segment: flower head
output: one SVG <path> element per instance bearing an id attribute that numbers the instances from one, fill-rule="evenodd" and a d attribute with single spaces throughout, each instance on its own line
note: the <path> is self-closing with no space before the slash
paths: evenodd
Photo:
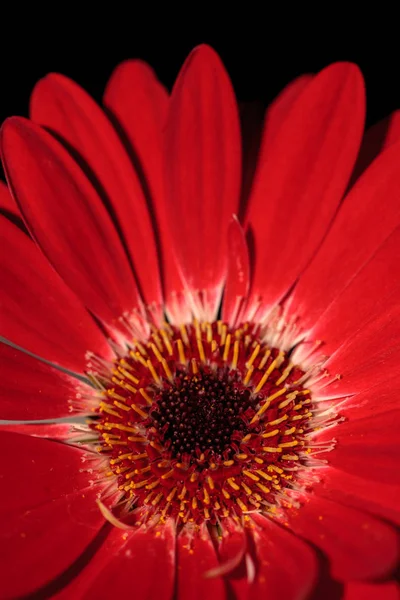
<path id="1" fill-rule="evenodd" d="M 1 136 L 3 163 L 11 194 L 2 187 L 0 231 L 6 251 L 2 259 L 2 352 L 4 396 L 0 404 L 0 445 L 3 450 L 2 535 L 7 554 L 1 565 L 5 597 L 119 598 L 258 598 L 286 600 L 323 597 L 328 585 L 340 598 L 395 597 L 396 589 L 391 579 L 398 559 L 398 542 L 393 524 L 398 524 L 397 366 L 399 345 L 398 294 L 400 151 L 397 115 L 364 136 L 364 90 L 362 76 L 354 65 L 341 62 L 291 83 L 265 112 L 262 130 L 255 128 L 251 105 L 242 108 L 241 119 L 229 79 L 215 51 L 202 45 L 185 62 L 170 96 L 145 63 L 128 60 L 115 70 L 104 93 L 104 111 L 75 83 L 55 73 L 41 80 L 32 92 L 30 120 L 11 118 L 4 123 Z"/>

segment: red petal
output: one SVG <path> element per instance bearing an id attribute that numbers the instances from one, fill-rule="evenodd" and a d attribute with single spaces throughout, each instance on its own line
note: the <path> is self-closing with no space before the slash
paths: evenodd
<path id="1" fill-rule="evenodd" d="M 313 386 L 314 392 L 327 397 L 342 397 L 362 392 L 383 384 L 387 381 L 398 377 L 399 371 L 400 343 L 400 312 L 398 308 L 386 314 L 382 315 L 366 325 L 352 338 L 342 345 L 338 351 L 327 361 L 325 366 L 330 374 L 340 376 L 324 388 L 321 382 Z"/>
<path id="2" fill-rule="evenodd" d="M 0 497 L 1 515 L 6 511 L 12 512 L 17 511 L 21 512 L 73 493 L 78 492 L 88 486 L 88 474 L 82 471 L 84 453 L 80 450 L 72 447 L 47 440 L 4 431 L 0 431 L 0 450 L 3 456 L 7 456 L 10 460 L 3 460 L 1 469 L 2 483 L 2 493 Z"/>
<path id="3" fill-rule="evenodd" d="M 394 314 L 398 306 L 398 298 L 400 294 L 400 279 L 398 275 L 400 240 L 400 227 L 398 227 L 386 240 L 369 261 L 358 271 L 345 289 L 327 308 L 309 334 L 310 339 L 323 340 L 324 344 L 322 348 L 324 354 L 330 356 L 368 323 L 383 314 Z M 301 360 L 302 349 L 300 349 L 295 360 Z"/>
<path id="4" fill-rule="evenodd" d="M 248 598 L 249 586 L 249 580 L 247 570 L 247 562 L 250 557 L 252 568 L 254 568 L 254 562 L 248 551 L 248 542 L 246 532 L 242 525 L 237 523 L 230 519 L 225 519 L 223 523 L 223 534 L 222 539 L 218 547 L 218 552 L 220 565 L 215 569 L 208 572 L 208 576 L 224 575 L 227 588 L 227 594 L 228 598 L 233 597 L 238 600 L 244 600 Z"/>
<path id="5" fill-rule="evenodd" d="M 400 144 L 396 144 L 380 155 L 345 199 L 329 233 L 311 264 L 303 274 L 291 297 L 289 311 L 301 317 L 301 323 L 305 330 L 312 327 L 323 312 L 350 282 L 354 276 L 371 258 L 379 247 L 384 242 L 399 223 L 400 210 L 398 200 L 400 192 L 400 172 L 398 167 L 400 156 Z M 381 209 L 384 201 L 384 210 Z"/>
<path id="6" fill-rule="evenodd" d="M 258 557 L 258 570 L 257 577 L 251 588 L 249 598 L 256 600 L 260 598 L 267 600 L 300 600 L 308 598 L 317 578 L 317 564 L 315 555 L 311 548 L 301 540 L 287 531 L 282 527 L 271 520 L 259 514 L 255 513 L 252 517 L 260 528 L 253 529 L 253 536 Z"/>
<path id="7" fill-rule="evenodd" d="M 368 129 L 363 139 L 356 165 L 353 172 L 351 185 L 357 180 L 379 154 L 391 145 L 400 140 L 400 111 L 398 110 Z"/>
<path id="8" fill-rule="evenodd" d="M 369 584 L 354 582 L 345 586 L 344 593 L 342 600 L 399 600 L 400 595 L 400 591 L 398 583 L 392 581 L 387 583 L 377 584 Z"/>
<path id="9" fill-rule="evenodd" d="M 175 574 L 175 531 L 173 525 L 170 521 L 155 529 L 139 530 L 132 534 L 128 533 L 126 543 L 114 543 L 114 547 L 111 552 L 107 546 L 102 548 L 95 560 L 101 561 L 95 579 L 91 581 L 90 588 L 85 595 L 85 600 L 96 600 L 110 598 L 128 597 L 143 600 L 168 600 L 172 599 Z"/>
<path id="10" fill-rule="evenodd" d="M 320 457 L 326 458 L 332 466 L 365 478 L 391 485 L 400 485 L 400 471 L 398 467 L 400 460 L 400 446 L 398 442 L 398 433 L 400 426 L 400 410 L 387 411 L 368 418 L 353 420 L 342 423 L 335 429 L 335 436 L 337 444 L 334 450 Z M 329 431 L 318 436 L 319 440 L 333 437 Z"/>
<path id="11" fill-rule="evenodd" d="M 242 179 L 240 209 L 239 215 L 241 221 L 246 209 L 247 200 L 251 190 L 257 163 L 257 158 L 259 153 L 263 129 L 263 124 L 266 111 L 263 102 L 253 101 L 255 102 L 245 102 L 239 104 L 240 121 L 242 141 Z"/>
<path id="12" fill-rule="evenodd" d="M 362 392 L 348 399 L 340 408 L 340 414 L 346 417 L 347 421 L 361 419 L 367 417 L 371 418 L 382 412 L 386 412 L 399 409 L 399 405 L 400 383 L 393 373 L 388 375 L 387 379 L 378 385 Z"/>
<path id="13" fill-rule="evenodd" d="M 23 513 L 6 514 L 1 520 L 0 541 L 7 551 L 2 559 L 1 572 L 3 597 L 16 598 L 29 593 L 37 592 L 39 597 L 48 597 L 44 594 L 40 596 L 40 588 L 45 587 L 72 565 L 94 540 L 104 521 L 96 504 L 97 491 L 92 488 L 84 492 L 66 496 L 47 504 L 36 507 Z"/>
<path id="14" fill-rule="evenodd" d="M 242 196 L 243 212 L 245 212 L 247 199 L 250 193 L 257 165 L 257 158 L 260 154 L 260 148 L 263 157 L 287 115 L 293 103 L 300 93 L 311 79 L 312 75 L 302 75 L 288 84 L 273 101 L 264 114 L 264 108 L 262 103 L 254 102 L 241 104 L 240 110 L 243 151 L 243 171 Z M 264 158 L 260 158 L 259 163 L 263 162 Z"/>
<path id="15" fill-rule="evenodd" d="M 377 578 L 387 575 L 395 567 L 399 552 L 397 535 L 391 527 L 363 512 L 312 495 L 307 503 L 300 507 L 298 511 L 291 509 L 288 513 L 289 524 L 295 533 L 304 537 L 324 551 L 330 560 L 332 576 L 341 580 L 357 580 Z"/>
<path id="16" fill-rule="evenodd" d="M 226 233 L 232 214 L 237 213 L 240 189 L 241 172 L 240 132 L 237 108 L 231 84 L 220 60 L 214 51 L 206 46 L 200 46 L 191 53 L 180 72 L 172 93 L 166 131 L 166 156 L 169 214 L 175 249 L 184 276 L 189 288 L 195 292 L 206 292 L 203 302 L 207 320 L 213 320 L 217 312 L 226 272 Z"/>
<path id="17" fill-rule="evenodd" d="M 113 127 L 101 109 L 84 90 L 68 78 L 58 74 L 51 74 L 38 82 L 31 97 L 31 115 L 33 120 L 55 132 L 70 144 L 87 162 L 110 201 L 122 229 L 139 284 L 147 303 L 162 304 L 161 291 L 156 248 L 151 222 L 142 188 L 126 152 Z"/>
<path id="18" fill-rule="evenodd" d="M 1 335 L 18 345 L 46 359 L 78 372 L 84 369 L 86 362 L 85 355 L 87 351 L 91 350 L 107 358 L 112 358 L 112 353 L 104 337 L 74 293 L 67 287 L 29 237 L 4 217 L 0 217 L 0 232 L 1 246 L 8 250 L 1 253 L 0 276 L 2 283 L 0 294 L 2 308 Z"/>
<path id="19" fill-rule="evenodd" d="M 211 540 L 207 528 L 203 527 L 199 533 L 183 530 L 177 539 L 177 560 L 178 564 L 177 579 L 177 597 L 181 600 L 201 600 L 205 599 L 214 600 L 218 600 L 225 597 L 223 580 L 219 577 L 215 578 L 205 578 L 206 572 L 218 566 L 218 560 Z"/>
<path id="20" fill-rule="evenodd" d="M 17 201 L 32 234 L 53 266 L 89 309 L 101 319 L 109 324 L 116 321 L 123 313 L 139 305 L 138 292 L 122 245 L 110 218 L 99 197 L 80 169 L 64 148 L 49 134 L 29 121 L 19 118 L 13 118 L 6 121 L 2 130 L 2 148 L 6 173 Z"/>
<path id="21" fill-rule="evenodd" d="M 282 126 L 289 115 L 292 107 L 303 91 L 312 80 L 314 76 L 306 74 L 297 78 L 289 83 L 274 100 L 268 108 L 265 118 L 264 123 L 262 141 L 259 156 L 259 168 L 261 169 L 268 155 L 273 149 L 273 143 Z"/>
<path id="22" fill-rule="evenodd" d="M 364 510 L 379 517 L 392 521 L 400 525 L 400 509 L 398 499 L 398 487 L 395 485 L 390 485 L 381 481 L 377 484 L 375 475 L 376 469 L 371 462 L 368 475 L 365 471 L 356 469 L 354 474 L 337 469 L 330 466 L 325 470 L 321 476 L 322 482 L 314 486 L 313 491 L 316 495 L 320 495 L 330 500 L 344 504 L 360 510 Z M 330 455 L 326 457 L 329 461 Z M 335 450 L 331 453 L 334 454 Z"/>
<path id="23" fill-rule="evenodd" d="M 23 352 L 19 351 L 4 343 L 0 343 L 0 420 L 33 420 L 57 418 L 71 416 L 68 399 L 74 399 L 78 392 L 76 380 Z"/>
<path id="24" fill-rule="evenodd" d="M 16 204 L 11 195 L 8 189 L 7 185 L 0 181 L 0 209 L 4 210 L 13 214 L 17 216 L 17 209 Z"/>
<path id="25" fill-rule="evenodd" d="M 243 303 L 247 297 L 249 289 L 250 275 L 250 269 L 248 249 L 244 233 L 236 216 L 233 216 L 228 229 L 228 264 L 227 279 L 225 287 L 222 314 L 222 319 L 233 327 L 239 317 L 239 313 Z"/>
<path id="26" fill-rule="evenodd" d="M 10 432 L 58 441 L 66 441 L 70 440 L 72 427 L 71 428 L 71 423 L 42 423 L 38 424 L 34 423 L 24 424 L 20 424 L 13 422 L 7 422 L 9 423 L 0 425 L 0 429 L 6 432 Z"/>
<path id="27" fill-rule="evenodd" d="M 171 250 L 172 243 L 168 225 L 168 208 L 165 197 L 164 129 L 168 105 L 168 93 L 157 79 L 152 69 L 145 63 L 139 60 L 129 60 L 119 65 L 113 73 L 104 94 L 104 102 L 121 127 L 129 142 L 132 151 L 138 160 L 143 171 L 150 196 L 152 211 L 156 218 L 157 235 L 161 245 L 160 259 L 166 308 L 168 313 L 173 315 L 174 322 L 181 320 L 187 323 L 190 319 L 191 313 L 181 314 L 180 308 L 175 307 L 175 293 L 182 294 L 183 286 L 174 254 Z"/>
<path id="28" fill-rule="evenodd" d="M 2 547 L 7 548 L 7 552 L 3 553 L 1 573 L 3 597 L 14 598 L 33 592 L 50 582 L 74 562 L 96 535 L 103 521 L 95 502 L 98 488 L 88 488 L 88 474 L 79 472 L 82 468 L 82 452 L 65 445 L 37 438 L 0 431 L 0 453 L 8 459 L 2 460 L 2 493 L 0 499 L 0 534 Z"/>
<path id="29" fill-rule="evenodd" d="M 308 263 L 321 242 L 342 197 L 352 170 L 362 135 L 364 119 L 364 90 L 362 78 L 356 66 L 345 63 L 339 63 L 330 66 L 313 78 L 294 103 L 258 168 L 247 214 L 247 225 L 253 229 L 255 241 L 255 269 L 252 297 L 255 302 L 262 295 L 264 309 L 272 306 L 282 298 Z"/>

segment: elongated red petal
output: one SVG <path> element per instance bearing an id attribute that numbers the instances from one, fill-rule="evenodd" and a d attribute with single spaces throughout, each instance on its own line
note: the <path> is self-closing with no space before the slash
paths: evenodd
<path id="1" fill-rule="evenodd" d="M 352 177 L 351 184 L 354 184 L 356 181 L 369 166 L 377 156 L 392 144 L 400 141 L 400 111 L 398 110 L 368 129 L 364 136 Z"/>
<path id="2" fill-rule="evenodd" d="M 355 275 L 371 258 L 399 223 L 400 210 L 398 199 L 400 192 L 400 175 L 398 167 L 400 155 L 400 144 L 395 144 L 379 156 L 345 199 L 331 228 L 316 256 L 303 274 L 291 297 L 288 312 L 301 317 L 301 323 L 304 329 L 312 327 L 323 312 L 350 282 Z"/>
<path id="3" fill-rule="evenodd" d="M 88 486 L 88 474 L 82 471 L 82 460 L 83 452 L 73 447 L 38 438 L 1 431 L 0 436 L 0 448 L 2 455 L 12 457 L 12 460 L 4 460 L 2 466 L 2 478 L 3 483 L 0 504 L 3 511 L 25 511 L 31 508 L 79 491 Z M 28 489 L 29 494 L 23 492 Z M 45 480 L 46 485 L 42 485 Z"/>
<path id="4" fill-rule="evenodd" d="M 345 190 L 356 158 L 364 124 L 364 90 L 362 78 L 356 66 L 345 63 L 339 63 L 329 66 L 312 79 L 295 101 L 292 106 L 258 168 L 247 213 L 246 224 L 253 230 L 255 241 L 255 268 L 252 294 L 253 302 L 263 297 L 263 308 L 267 309 L 279 301 L 290 288 L 312 257 L 323 238 Z"/>
<path id="5" fill-rule="evenodd" d="M 375 415 L 369 418 L 353 420 L 342 423 L 335 430 L 335 437 L 338 443 L 333 451 L 320 456 L 327 459 L 331 465 L 349 473 L 375 481 L 390 485 L 400 485 L 400 473 L 398 467 L 400 460 L 400 448 L 398 442 L 398 432 L 400 425 L 400 411 L 397 409 Z M 324 439 L 329 433 L 319 435 L 319 439 Z"/>
<path id="6" fill-rule="evenodd" d="M 393 480 L 393 485 L 381 481 L 377 482 L 375 475 L 371 477 L 371 473 L 375 473 L 377 469 L 375 465 L 371 462 L 368 474 L 363 469 L 359 470 L 355 470 L 351 473 L 335 468 L 331 466 L 325 470 L 321 476 L 322 482 L 313 487 L 313 492 L 317 495 L 321 495 L 327 499 L 342 503 L 357 509 L 366 511 L 377 516 L 393 522 L 400 525 L 400 509 L 398 499 L 398 488 Z"/>
<path id="7" fill-rule="evenodd" d="M 299 600 L 308 598 L 317 578 L 317 563 L 315 555 L 311 548 L 303 541 L 262 515 L 256 513 L 252 516 L 259 527 L 255 529 L 252 533 L 258 558 L 258 572 L 255 581 L 250 588 L 249 599 L 256 600 L 262 597 L 266 600 L 291 600 L 295 598 Z"/>
<path id="8" fill-rule="evenodd" d="M 5 249 L 0 258 L 0 277 L 2 284 L 0 290 L 2 313 L 0 335 L 35 354 L 77 372 L 83 372 L 86 363 L 85 354 L 90 350 L 110 360 L 113 355 L 103 335 L 74 293 L 69 289 L 47 261 L 34 242 L 17 227 L 4 217 L 0 217 L 0 235 L 1 247 Z"/>
<path id="9" fill-rule="evenodd" d="M 71 437 L 72 426 L 70 422 L 64 423 L 39 423 L 19 424 L 18 422 L 10 421 L 6 424 L 0 425 L 0 429 L 6 432 L 10 432 L 20 434 L 58 441 L 68 441 Z"/>
<path id="10" fill-rule="evenodd" d="M 289 117 L 291 108 L 313 78 L 313 75 L 306 74 L 297 78 L 289 83 L 274 100 L 268 108 L 266 112 L 263 129 L 261 146 L 258 160 L 259 168 L 262 169 L 264 162 L 267 158 L 268 154 L 272 151 L 274 141 L 286 119 Z"/>
<path id="11" fill-rule="evenodd" d="M 287 115 L 292 104 L 311 79 L 312 75 L 302 75 L 289 83 L 265 110 L 263 104 L 258 102 L 243 103 L 240 108 L 243 154 L 243 174 L 241 208 L 240 215 L 245 214 L 248 197 L 250 193 L 257 165 L 263 162 L 265 153 L 269 150 L 271 143 Z"/>
<path id="12" fill-rule="evenodd" d="M 116 215 L 125 240 L 140 288 L 147 303 L 162 304 L 161 290 L 156 249 L 153 231 L 142 187 L 126 152 L 113 127 L 101 109 L 85 91 L 67 77 L 57 74 L 51 74 L 38 82 L 31 97 L 31 117 L 35 121 L 55 132 L 71 145 L 86 161 L 107 195 Z"/>
<path id="13" fill-rule="evenodd" d="M 117 545 L 105 555 L 99 557 L 103 564 L 96 577 L 90 584 L 90 588 L 84 596 L 85 600 L 119 597 L 125 596 L 145 600 L 152 600 L 156 598 L 160 600 L 170 600 L 173 595 L 173 588 L 175 576 L 175 531 L 172 523 L 168 522 L 157 529 L 144 530 L 140 529 L 132 534 L 128 533 L 125 542 Z"/>
<path id="14" fill-rule="evenodd" d="M 104 103 L 120 125 L 134 155 L 139 163 L 144 175 L 155 220 L 155 225 L 160 246 L 160 262 L 166 310 L 175 323 L 190 321 L 191 315 L 182 304 L 175 305 L 183 291 L 183 284 L 174 254 L 171 250 L 172 244 L 168 223 L 168 207 L 166 202 L 165 178 L 164 130 L 169 100 L 167 92 L 158 80 L 153 71 L 147 64 L 139 60 L 128 60 L 119 65 L 113 73 L 107 85 L 104 95 Z"/>
<path id="15" fill-rule="evenodd" d="M 315 393 L 328 398 L 351 396 L 377 387 L 398 376 L 399 372 L 400 342 L 400 308 L 395 308 L 387 314 L 383 314 L 367 324 L 352 338 L 346 341 L 325 364 L 327 370 L 333 376 L 337 376 L 335 380 L 326 385 L 321 381 L 313 386 Z"/>
<path id="16" fill-rule="evenodd" d="M 380 413 L 388 412 L 399 408 L 399 404 L 398 400 L 400 392 L 400 382 L 396 376 L 396 373 L 389 373 L 386 380 L 355 395 L 348 399 L 340 408 L 340 412 L 348 421 L 367 418 L 372 418 Z"/>
<path id="17" fill-rule="evenodd" d="M 110 218 L 99 197 L 87 178 L 65 149 L 52 136 L 35 124 L 20 118 L 11 118 L 3 126 L 1 139 L 5 171 L 18 204 L 32 234 L 49 260 L 68 285 L 94 314 L 108 324 L 115 323 L 124 312 L 139 306 L 138 293 L 126 255 Z"/>
<path id="18" fill-rule="evenodd" d="M 400 596 L 400 589 L 398 583 L 394 581 L 390 581 L 382 584 L 376 583 L 363 583 L 353 582 L 345 586 L 343 600 L 398 600 Z"/>
<path id="19" fill-rule="evenodd" d="M 7 548 L 1 567 L 2 591 L 8 599 L 35 592 L 40 593 L 40 588 L 50 584 L 56 577 L 61 575 L 86 549 L 95 538 L 103 523 L 103 519 L 96 505 L 96 491 L 92 488 L 80 493 L 76 493 L 36 507 L 22 514 L 18 513 L 6 514 L 1 520 L 1 532 L 0 537 L 3 548 Z M 25 577 L 20 577 L 22 571 Z"/>
<path id="20" fill-rule="evenodd" d="M 220 60 L 213 50 L 206 46 L 200 46 L 191 53 L 181 70 L 172 92 L 166 128 L 166 169 L 169 216 L 174 246 L 185 280 L 191 290 L 198 292 L 207 291 L 204 303 L 207 318 L 212 320 L 216 314 L 226 274 L 226 233 L 232 214 L 237 213 L 240 192 L 241 170 L 241 156 L 240 133 L 237 108 L 231 84 Z"/>
<path id="21" fill-rule="evenodd" d="M 307 503 L 300 507 L 298 511 L 291 510 L 288 514 L 289 525 L 295 533 L 302 536 L 323 550 L 329 558 L 332 576 L 344 581 L 370 579 L 388 575 L 394 568 L 397 562 L 399 549 L 397 536 L 394 529 L 368 514 L 313 495 Z M 336 450 L 330 454 L 333 457 Z"/>
<path id="22" fill-rule="evenodd" d="M 17 208 L 15 202 L 12 197 L 8 189 L 7 185 L 0 181 L 0 209 L 11 213 L 17 215 Z"/>
<path id="23" fill-rule="evenodd" d="M 0 343 L 0 420 L 26 420 L 59 418 L 69 416 L 73 413 L 68 403 L 68 399 L 73 400 L 78 392 L 76 380 L 23 352 L 19 351 L 4 343 Z"/>
<path id="24" fill-rule="evenodd" d="M 243 230 L 235 215 L 233 216 L 228 229 L 228 241 L 227 245 L 228 259 L 228 265 L 227 278 L 225 287 L 222 314 L 222 318 L 232 326 L 234 325 L 239 316 L 240 309 L 244 308 L 243 303 L 247 298 L 250 284 L 250 265 L 248 249 Z"/>
<path id="25" fill-rule="evenodd" d="M 400 279 L 398 275 L 400 239 L 400 225 L 385 241 L 370 260 L 355 274 L 345 289 L 328 307 L 308 334 L 310 339 L 323 340 L 323 351 L 327 356 L 331 355 L 351 338 L 368 323 L 373 321 L 382 314 L 388 316 L 397 310 L 400 291 Z M 303 353 L 301 347 L 295 358 Z"/>
<path id="26" fill-rule="evenodd" d="M 98 489 L 88 487 L 87 474 L 82 472 L 81 451 L 65 445 L 33 437 L 0 431 L 0 449 L 2 456 L 9 458 L 1 463 L 2 491 L 0 501 L 0 531 L 1 545 L 8 550 L 2 555 L 1 576 L 1 593 L 6 598 L 14 598 L 37 591 L 58 576 L 74 562 L 94 538 L 103 521 L 95 501 Z"/>
<path id="27" fill-rule="evenodd" d="M 210 600 L 218 600 L 225 597 L 224 584 L 221 577 L 211 578 L 206 577 L 206 572 L 218 566 L 218 561 L 212 541 L 206 528 L 202 527 L 200 532 L 192 532 L 183 530 L 177 539 L 177 562 L 178 566 L 177 577 L 177 597 L 181 600 L 202 600 L 206 598 Z"/>

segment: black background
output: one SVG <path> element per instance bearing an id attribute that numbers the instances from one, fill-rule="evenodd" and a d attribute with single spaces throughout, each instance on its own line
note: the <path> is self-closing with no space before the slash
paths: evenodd
<path id="1" fill-rule="evenodd" d="M 334 60 L 351 60 L 361 67 L 366 81 L 368 102 L 367 123 L 372 124 L 400 106 L 400 41 L 386 30 L 382 32 L 377 21 L 367 27 L 360 22 L 344 31 L 332 22 L 328 13 L 322 21 L 314 22 L 303 16 L 303 20 L 292 19 L 291 27 L 282 24 L 282 15 L 263 24 L 261 15 L 254 14 L 250 21 L 246 20 L 244 11 L 244 21 L 233 26 L 226 22 L 213 32 L 193 33 L 186 25 L 172 27 L 159 16 L 153 27 L 149 16 L 144 19 L 121 13 L 106 26 L 99 26 L 95 18 L 83 27 L 64 19 L 65 14 L 53 15 L 51 21 L 42 20 L 40 25 L 29 26 L 30 16 L 26 16 L 24 27 L 13 27 L 14 22 L 3 22 L 1 44 L 1 84 L 0 117 L 2 122 L 9 115 L 27 115 L 30 92 L 37 80 L 49 72 L 56 71 L 66 74 L 82 85 L 99 101 L 107 79 L 116 64 L 126 58 L 140 58 L 149 62 L 156 70 L 161 80 L 170 88 L 183 61 L 192 48 L 202 42 L 210 43 L 220 54 L 229 72 L 239 99 L 271 101 L 284 85 L 301 73 L 316 72 Z M 261 20 L 261 27 L 255 29 L 256 22 Z M 386 15 L 386 23 L 390 22 L 390 15 Z"/>

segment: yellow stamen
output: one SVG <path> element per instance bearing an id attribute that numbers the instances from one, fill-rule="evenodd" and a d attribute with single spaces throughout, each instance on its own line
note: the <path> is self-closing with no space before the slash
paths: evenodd
<path id="1" fill-rule="evenodd" d="M 269 349 L 267 349 L 263 357 L 258 366 L 258 369 L 261 370 L 263 369 L 267 361 L 271 354 L 271 350 Z"/>
<path id="2" fill-rule="evenodd" d="M 163 474 L 161 478 L 165 480 L 165 479 L 169 478 L 173 475 L 174 471 L 174 469 L 171 469 L 171 470 L 164 474 Z"/>
<path id="3" fill-rule="evenodd" d="M 241 509 L 243 511 L 247 512 L 248 510 L 248 508 L 239 497 L 238 499 L 237 497 L 236 502 Z"/>
<path id="4" fill-rule="evenodd" d="M 118 401 L 114 401 L 113 404 L 118 408 L 127 412 L 131 411 L 130 410 L 130 408 L 124 403 Z"/>
<path id="5" fill-rule="evenodd" d="M 226 338 L 227 332 L 227 327 L 224 323 L 221 327 L 221 331 L 219 332 L 220 336 L 220 346 L 224 346 Z"/>
<path id="6" fill-rule="evenodd" d="M 243 482 L 241 482 L 241 485 L 245 491 L 245 492 L 247 495 L 251 495 L 252 493 L 252 491 L 250 487 L 248 486 Z"/>
<path id="7" fill-rule="evenodd" d="M 185 356 L 183 344 L 181 339 L 178 339 L 177 342 L 178 352 L 179 356 L 179 360 L 181 364 L 186 364 L 186 356 Z"/>
<path id="8" fill-rule="evenodd" d="M 281 443 L 279 445 L 280 448 L 284 448 L 293 447 L 297 446 L 299 443 L 299 441 L 297 440 L 293 440 L 293 441 Z"/>
<path id="9" fill-rule="evenodd" d="M 150 346 L 155 356 L 159 362 L 162 362 L 163 358 L 163 357 L 156 345 L 153 343 L 151 343 Z"/>
<path id="10" fill-rule="evenodd" d="M 135 377 L 125 369 L 120 366 L 118 369 L 124 376 L 125 377 L 131 380 L 134 384 L 138 384 L 139 383 L 139 379 Z"/>
<path id="11" fill-rule="evenodd" d="M 227 480 L 229 485 L 235 490 L 238 491 L 240 488 L 235 482 L 233 478 L 228 478 Z"/>
<path id="12" fill-rule="evenodd" d="M 160 379 L 157 373 L 156 372 L 154 367 L 150 359 L 149 359 L 146 364 L 156 384 L 159 385 L 160 383 Z"/>
<path id="13" fill-rule="evenodd" d="M 191 361 L 192 371 L 194 375 L 198 373 L 198 368 L 197 363 L 195 358 L 192 358 Z"/>
<path id="14" fill-rule="evenodd" d="M 237 367 L 239 355 L 239 342 L 237 339 L 234 343 L 233 359 L 231 364 L 231 368 L 234 369 L 238 368 Z"/>
<path id="15" fill-rule="evenodd" d="M 276 429 L 269 432 L 262 434 L 261 437 L 266 438 L 273 437 L 279 434 L 279 429 Z"/>
<path id="16" fill-rule="evenodd" d="M 244 385 L 247 385 L 249 382 L 254 371 L 254 367 L 252 366 L 250 366 L 247 371 L 245 377 L 243 381 Z"/>
<path id="17" fill-rule="evenodd" d="M 256 484 L 258 488 L 262 490 L 263 492 L 267 494 L 270 493 L 271 490 L 262 484 L 260 483 L 258 483 Z"/>
<path id="18" fill-rule="evenodd" d="M 163 329 L 162 330 L 161 328 L 160 333 L 162 337 L 166 348 L 168 352 L 169 356 L 173 356 L 173 349 L 168 336 L 167 332 Z"/>
<path id="19" fill-rule="evenodd" d="M 282 388 L 282 389 L 268 397 L 266 399 L 264 403 L 250 422 L 252 424 L 258 419 L 262 416 L 262 415 L 268 408 L 273 400 L 282 395 L 286 393 L 286 388 Z M 257 391 L 257 387 L 256 390 L 254 391 Z"/>
<path id="20" fill-rule="evenodd" d="M 273 479 L 272 477 L 261 470 L 257 470 L 256 472 L 262 477 L 268 481 L 273 481 Z"/>
<path id="21" fill-rule="evenodd" d="M 223 360 L 226 361 L 228 360 L 229 353 L 231 341 L 231 334 L 228 334 L 226 337 L 225 346 L 223 356 Z"/>
<path id="22" fill-rule="evenodd" d="M 250 368 L 258 355 L 261 347 L 260 344 L 257 344 L 250 358 L 246 363 L 246 367 L 249 368 Z"/>
<path id="23" fill-rule="evenodd" d="M 108 404 L 101 402 L 100 405 L 100 409 L 102 412 L 106 412 L 106 413 L 118 418 L 122 418 L 120 414 L 108 405 Z"/>
<path id="24" fill-rule="evenodd" d="M 242 473 L 251 479 L 255 481 L 259 481 L 259 477 L 255 475 L 251 472 L 247 470 L 243 470 Z"/>
<path id="25" fill-rule="evenodd" d="M 180 327 L 181 336 L 183 343 L 187 346 L 189 346 L 189 340 L 185 325 L 183 323 Z"/>
<path id="26" fill-rule="evenodd" d="M 145 388 L 141 388 L 140 387 L 139 392 L 146 401 L 149 406 L 152 405 L 153 402 L 152 399 L 147 393 L 144 389 Z"/>
<path id="27" fill-rule="evenodd" d="M 203 345 L 200 337 L 198 338 L 197 339 L 197 346 L 198 348 L 200 361 L 204 363 L 206 362 L 206 358 Z"/>
<path id="28" fill-rule="evenodd" d="M 158 478 L 157 480 L 156 480 L 150 484 L 146 485 L 146 489 L 151 490 L 158 486 L 160 482 Z"/>
<path id="29" fill-rule="evenodd" d="M 161 361 L 162 366 L 166 374 L 169 381 L 172 382 L 173 382 L 174 379 L 171 371 L 165 358 L 164 357 Z"/>
<path id="30" fill-rule="evenodd" d="M 133 403 L 132 402 L 131 407 L 132 409 L 143 418 L 147 418 L 148 416 L 148 414 L 136 405 Z"/>

